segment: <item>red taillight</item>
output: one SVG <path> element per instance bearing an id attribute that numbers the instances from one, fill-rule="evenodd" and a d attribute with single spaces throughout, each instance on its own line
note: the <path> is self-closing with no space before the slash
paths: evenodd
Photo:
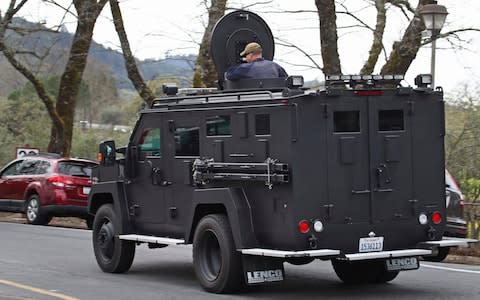
<path id="1" fill-rule="evenodd" d="M 302 232 L 303 234 L 308 233 L 310 229 L 310 225 L 308 221 L 306 220 L 301 220 L 298 225 L 298 228 L 301 234 Z"/>
<path id="2" fill-rule="evenodd" d="M 360 91 L 355 91 L 354 94 L 358 96 L 379 96 L 383 95 L 384 92 L 381 90 L 358 90 Z"/>
<path id="3" fill-rule="evenodd" d="M 431 219 L 434 224 L 438 224 L 442 221 L 442 217 L 440 213 L 437 211 L 432 214 Z"/>
<path id="4" fill-rule="evenodd" d="M 54 186 L 59 188 L 63 188 L 64 187 L 72 184 L 72 181 L 65 177 L 56 175 L 48 178 L 47 181 Z"/>
<path id="5" fill-rule="evenodd" d="M 465 209 L 464 208 L 465 205 L 463 200 L 461 200 L 459 205 L 461 209 Z"/>

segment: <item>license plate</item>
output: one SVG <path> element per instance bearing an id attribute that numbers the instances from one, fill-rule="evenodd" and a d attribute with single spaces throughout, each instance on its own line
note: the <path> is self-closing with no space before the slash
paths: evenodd
<path id="1" fill-rule="evenodd" d="M 90 189 L 92 188 L 89 187 L 83 187 L 82 189 L 82 193 L 85 194 L 89 194 L 90 193 Z"/>
<path id="2" fill-rule="evenodd" d="M 419 268 L 419 262 L 417 258 L 415 257 L 405 257 L 403 258 L 395 258 L 387 259 L 386 262 L 386 267 L 388 271 L 400 271 L 411 270 L 415 270 Z"/>
<path id="3" fill-rule="evenodd" d="M 359 252 L 369 252 L 382 251 L 383 249 L 383 245 L 384 237 L 370 237 L 368 238 L 360 238 L 359 243 Z"/>

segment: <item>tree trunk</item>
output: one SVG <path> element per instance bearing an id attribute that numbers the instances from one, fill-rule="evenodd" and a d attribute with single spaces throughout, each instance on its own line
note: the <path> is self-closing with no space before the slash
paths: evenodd
<path id="1" fill-rule="evenodd" d="M 74 116 L 77 98 L 83 74 L 87 61 L 88 53 L 92 39 L 94 26 L 99 14 L 108 0 L 74 0 L 74 4 L 78 15 L 77 28 L 72 43 L 69 56 L 65 70 L 61 77 L 59 92 L 56 103 L 56 110 L 63 120 L 63 126 L 52 125 L 50 141 L 48 147 L 48 152 L 59 153 L 65 156 L 69 156 L 71 151 L 71 145 L 73 133 Z"/>
<path id="2" fill-rule="evenodd" d="M 323 63 L 323 73 L 327 75 L 330 74 L 341 74 L 341 70 L 340 57 L 339 59 L 337 40 L 338 40 L 337 33 L 336 17 L 335 0 L 314 0 L 317 7 L 320 25 L 320 33 L 321 51 Z"/>
<path id="3" fill-rule="evenodd" d="M 371 74 L 374 70 L 376 64 L 383 47 L 383 36 L 385 28 L 386 22 L 386 11 L 385 4 L 386 0 L 375 0 L 375 6 L 377 11 L 376 26 L 373 35 L 373 41 L 369 52 L 369 56 L 367 60 L 361 70 L 359 74 Z"/>
<path id="4" fill-rule="evenodd" d="M 200 47 L 198 56 L 196 62 L 195 71 L 193 81 L 194 87 L 216 87 L 217 73 L 210 54 L 210 39 L 213 28 L 216 23 L 225 13 L 227 0 L 211 0 L 211 5 L 208 9 L 208 24 L 205 30 Z"/>
<path id="5" fill-rule="evenodd" d="M 386 63 L 381 70 L 381 74 L 405 74 L 416 56 L 421 46 L 421 33 L 425 28 L 420 16 L 419 12 L 424 5 L 433 3 L 433 0 L 420 0 L 415 11 L 415 16 L 411 21 L 404 34 L 401 41 L 394 42 L 392 51 Z"/>
<path id="6" fill-rule="evenodd" d="M 155 96 L 146 84 L 141 75 L 137 67 L 135 58 L 132 53 L 130 47 L 128 39 L 125 30 L 122 16 L 118 1 L 116 0 L 110 0 L 111 11 L 112 13 L 114 25 L 120 41 L 124 58 L 128 76 L 137 91 L 144 101 L 149 105 L 150 107 L 155 97 Z"/>

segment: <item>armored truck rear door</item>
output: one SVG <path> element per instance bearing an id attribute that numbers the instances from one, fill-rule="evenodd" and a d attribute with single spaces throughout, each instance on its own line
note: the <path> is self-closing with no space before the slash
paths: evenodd
<path id="1" fill-rule="evenodd" d="M 338 97 L 327 98 L 326 108 L 328 112 L 327 130 L 328 178 L 329 216 L 331 221 L 335 223 L 361 223 L 368 222 L 373 223 L 396 219 L 403 219 L 411 216 L 412 183 L 411 178 L 412 172 L 410 124 L 407 102 L 408 97 L 397 96 L 352 94 Z"/>
<path id="2" fill-rule="evenodd" d="M 411 105 L 406 96 L 399 96 L 394 94 L 389 96 L 369 97 L 368 102 L 370 116 L 369 120 L 370 168 L 370 178 L 372 185 L 372 217 L 375 223 L 392 220 L 403 220 L 414 216 L 413 204 L 415 205 L 413 197 L 412 140 L 411 136 L 412 132 L 411 123 Z"/>

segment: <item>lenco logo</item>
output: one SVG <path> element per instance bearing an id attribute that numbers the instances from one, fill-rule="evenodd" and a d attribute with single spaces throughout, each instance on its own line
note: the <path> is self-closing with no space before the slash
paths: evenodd
<path id="1" fill-rule="evenodd" d="M 391 271 L 396 270 L 406 270 L 417 269 L 418 267 L 418 260 L 414 257 L 410 257 L 406 258 L 399 258 L 388 260 L 387 261 L 387 269 Z"/>
<path id="2" fill-rule="evenodd" d="M 283 279 L 283 274 L 281 269 L 276 269 L 278 270 L 273 270 L 255 271 L 247 272 L 247 279 L 248 283 L 260 283 L 265 282 L 282 281 Z"/>

